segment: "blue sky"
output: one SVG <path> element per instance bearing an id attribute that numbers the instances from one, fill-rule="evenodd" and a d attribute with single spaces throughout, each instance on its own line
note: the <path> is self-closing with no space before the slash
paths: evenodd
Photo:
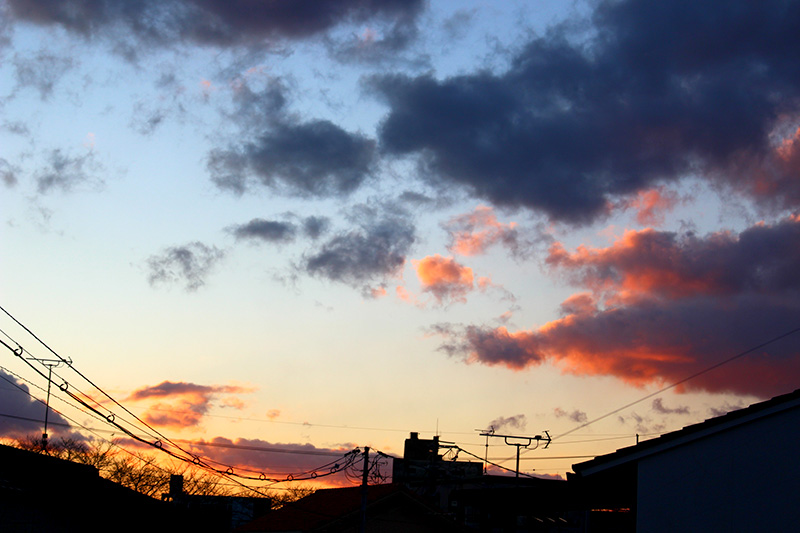
<path id="1" fill-rule="evenodd" d="M 521 434 L 560 434 L 799 326 L 800 128 L 796 71 L 798 6 L 790 2 L 587 2 L 519 2 L 369 1 L 271 3 L 5 0 L 0 39 L 0 170 L 3 307 L 121 403 L 172 437 L 340 450 L 363 445 L 399 454 L 407 432 L 436 433 L 482 456 L 482 427 Z M 576 460 L 554 457 L 599 454 L 633 442 L 634 434 L 658 434 L 796 387 L 800 373 L 797 338 L 788 338 L 571 434 L 523 466 L 562 476 Z M 41 398 L 42 377 L 9 352 L 0 364 L 6 378 L 0 390 L 18 415 L 36 418 L 41 410 L 20 387 Z M 42 358 L 49 354 L 8 316 L 0 316 L 4 340 Z M 63 411 L 91 428 L 99 423 L 66 403 Z M 0 421 L 5 436 L 37 432 L 29 427 Z M 262 457 L 229 457 L 256 466 Z M 499 444 L 494 457 L 514 455 Z"/>

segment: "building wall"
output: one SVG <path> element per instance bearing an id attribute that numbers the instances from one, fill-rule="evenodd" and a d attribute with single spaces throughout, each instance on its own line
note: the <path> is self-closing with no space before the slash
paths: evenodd
<path id="1" fill-rule="evenodd" d="M 666 451 L 639 461 L 637 531 L 655 532 L 718 531 L 730 532 L 747 531 L 796 531 L 800 522 L 800 455 L 797 450 L 800 439 L 800 408 L 795 408 Z"/>

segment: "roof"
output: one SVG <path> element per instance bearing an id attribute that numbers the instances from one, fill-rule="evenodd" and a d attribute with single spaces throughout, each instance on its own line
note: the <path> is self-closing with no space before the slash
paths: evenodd
<path id="1" fill-rule="evenodd" d="M 347 487 L 332 489 L 321 489 L 308 496 L 296 501 L 285 505 L 281 508 L 256 519 L 238 529 L 238 531 L 303 531 L 310 530 L 354 512 L 360 509 L 362 494 L 362 487 Z M 367 500 L 369 505 L 386 498 L 400 490 L 396 485 L 375 485 L 368 487 Z"/>
<path id="2" fill-rule="evenodd" d="M 124 519 L 130 529 L 153 529 L 153 524 L 161 524 L 165 529 L 195 523 L 182 513 L 177 513 L 170 505 L 100 477 L 96 468 L 47 455 L 0 444 L 0 511 L 5 529 L 33 531 L 93 531 L 103 529 L 97 524 L 108 524 Z"/>
<path id="3" fill-rule="evenodd" d="M 620 449 L 616 451 L 585 462 L 574 464 L 573 469 L 576 473 L 582 476 L 590 475 L 607 469 L 644 458 L 684 444 L 716 434 L 753 421 L 768 417 L 786 410 L 800 407 L 800 388 L 793 392 L 772 398 L 726 414 L 706 420 L 640 443 L 636 445 Z"/>

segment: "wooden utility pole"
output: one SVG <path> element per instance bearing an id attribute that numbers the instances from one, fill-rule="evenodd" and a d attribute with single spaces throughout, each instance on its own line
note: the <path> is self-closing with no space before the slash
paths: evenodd
<path id="1" fill-rule="evenodd" d="M 362 487 L 361 510 L 360 533 L 366 533 L 366 512 L 367 504 L 368 486 L 369 464 L 369 447 L 364 447 L 363 458 Z"/>

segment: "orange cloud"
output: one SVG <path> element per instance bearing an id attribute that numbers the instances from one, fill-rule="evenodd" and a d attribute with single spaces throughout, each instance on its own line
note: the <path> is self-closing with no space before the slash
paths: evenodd
<path id="1" fill-rule="evenodd" d="M 563 317 L 532 330 L 509 331 L 506 327 L 439 326 L 436 331 L 447 339 L 439 348 L 451 355 L 464 357 L 467 362 L 505 366 L 516 371 L 548 363 L 576 376 L 613 376 L 635 386 L 674 383 L 763 342 L 770 336 L 790 330 L 800 322 L 800 305 L 797 299 L 777 303 L 770 297 L 750 296 L 739 298 L 735 304 L 702 297 L 686 302 L 670 302 L 666 305 L 650 301 L 608 309 L 593 308 L 587 305 L 575 307 Z M 702 375 L 684 384 L 679 390 L 697 390 L 751 394 L 764 397 L 795 389 L 800 379 L 800 351 L 796 343 L 784 342 L 773 345 Z"/>
<path id="2" fill-rule="evenodd" d="M 776 224 L 757 224 L 740 233 L 720 232 L 701 238 L 690 233 L 682 235 L 648 229 L 627 232 L 610 246 L 605 248 L 578 247 L 573 253 L 568 252 L 561 243 L 556 242 L 551 247 L 546 262 L 553 269 L 565 275 L 571 283 L 583 286 L 605 299 L 605 303 L 614 305 L 631 302 L 644 298 L 678 299 L 697 294 L 731 295 L 747 290 L 766 292 L 800 287 L 800 241 L 800 221 L 791 217 Z"/>
<path id="3" fill-rule="evenodd" d="M 453 253 L 465 256 L 471 256 L 483 254 L 489 246 L 498 243 L 503 243 L 513 248 L 517 246 L 517 224 L 513 222 L 506 224 L 500 223 L 497 219 L 492 208 L 485 206 L 479 206 L 472 213 L 456 216 L 444 225 L 451 234 L 451 243 L 448 248 Z"/>
<path id="4" fill-rule="evenodd" d="M 150 402 L 143 419 L 150 424 L 178 429 L 198 426 L 210 408 L 213 401 L 221 395 L 251 392 L 251 389 L 238 386 L 210 386 L 184 382 L 175 382 L 165 381 L 157 385 L 145 387 L 135 390 L 128 398 L 133 401 Z M 220 405 L 224 407 L 243 408 L 245 404 L 240 399 L 228 397 L 223 399 Z"/>
<path id="5" fill-rule="evenodd" d="M 586 289 L 570 297 L 561 304 L 561 317 L 531 330 L 511 331 L 505 327 L 491 327 L 440 325 L 433 330 L 446 338 L 440 349 L 450 354 L 463 356 L 466 361 L 490 365 L 502 365 L 518 370 L 548 363 L 574 375 L 613 376 L 633 385 L 673 383 L 695 374 L 782 333 L 795 329 L 800 322 L 800 220 L 795 216 L 774 224 L 758 223 L 740 233 L 722 232 L 701 237 L 646 230 L 630 231 L 607 248 L 578 247 L 572 254 L 557 242 L 551 248 L 547 263 L 571 282 Z M 795 389 L 800 379 L 800 349 L 797 342 L 782 341 L 692 379 L 682 388 L 768 396 Z"/>
<path id="6" fill-rule="evenodd" d="M 466 301 L 466 294 L 474 289 L 473 272 L 469 267 L 462 266 L 451 257 L 444 257 L 437 254 L 412 262 L 416 270 L 423 291 L 432 293 L 439 303 L 450 301 Z"/>

